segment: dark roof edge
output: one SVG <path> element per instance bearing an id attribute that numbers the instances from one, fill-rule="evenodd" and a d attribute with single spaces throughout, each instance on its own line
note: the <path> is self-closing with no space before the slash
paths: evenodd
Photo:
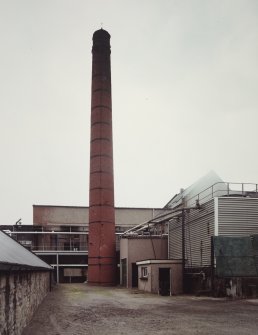
<path id="1" fill-rule="evenodd" d="M 67 205 L 69 206 L 63 205 L 38 205 L 34 204 L 31 206 L 36 207 L 50 207 L 67 208 L 80 208 L 82 209 L 89 208 L 89 206 L 75 206 Z M 156 210 L 166 210 L 166 208 L 154 207 L 119 207 L 115 206 L 115 209 L 135 209 Z"/>
<path id="2" fill-rule="evenodd" d="M 41 267 L 28 265 L 24 264 L 12 263 L 4 262 L 0 262 L 0 270 L 3 271 L 23 271 L 21 270 L 28 271 L 52 271 L 53 269 L 51 266 L 47 267 Z"/>
<path id="3" fill-rule="evenodd" d="M 168 235 L 164 234 L 160 235 L 139 235 L 129 234 L 127 235 L 123 235 L 122 234 L 121 239 L 168 239 Z"/>
<path id="4" fill-rule="evenodd" d="M 35 254 L 35 253 L 28 249 L 13 237 L 8 234 L 2 230 L 1 229 L 1 233 L 5 234 L 7 236 L 14 241 L 19 245 L 30 253 L 32 254 L 42 262 L 46 264 L 46 266 L 44 267 L 39 267 L 42 269 L 47 269 L 51 270 L 52 268 L 51 266 Z M 34 267 L 29 265 L 19 264 L 18 265 L 29 267 L 31 267 L 36 268 Z M 0 263 L 0 267 L 1 265 L 2 264 L 6 264 L 1 262 Z M 8 264 L 12 264 L 10 263 L 5 263 Z M 13 264 L 17 265 L 14 263 L 13 263 Z"/>

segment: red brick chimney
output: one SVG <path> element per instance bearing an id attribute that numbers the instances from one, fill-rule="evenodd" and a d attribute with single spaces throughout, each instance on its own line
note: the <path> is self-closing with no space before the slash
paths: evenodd
<path id="1" fill-rule="evenodd" d="M 113 162 L 112 123 L 111 81 L 110 52 L 110 36 L 107 31 L 100 29 L 93 34 L 92 63 L 92 90 L 91 113 L 91 136 L 90 169 L 89 232 L 88 276 L 88 282 L 91 284 L 107 286 L 116 284 L 116 267 L 115 222 L 114 197 Z"/>

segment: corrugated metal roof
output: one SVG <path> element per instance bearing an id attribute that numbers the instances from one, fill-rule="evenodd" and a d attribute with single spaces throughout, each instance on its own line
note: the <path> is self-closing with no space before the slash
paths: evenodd
<path id="1" fill-rule="evenodd" d="M 30 268 L 40 268 L 49 270 L 53 268 L 43 261 L 33 253 L 28 250 L 16 241 L 6 234 L 0 230 L 0 268 L 5 268 L 13 266 L 19 267 Z"/>

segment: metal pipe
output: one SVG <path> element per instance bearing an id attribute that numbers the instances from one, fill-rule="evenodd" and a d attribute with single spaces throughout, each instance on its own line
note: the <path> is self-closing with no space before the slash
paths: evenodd
<path id="1" fill-rule="evenodd" d="M 15 232 L 10 232 L 10 234 L 39 234 L 43 235 L 48 234 L 53 235 L 57 234 L 58 235 L 87 235 L 90 233 L 86 232 L 70 232 L 52 231 L 13 231 Z"/>
<path id="2" fill-rule="evenodd" d="M 214 265 L 214 243 L 213 236 L 211 236 L 211 289 L 213 294 L 214 292 L 214 274 L 215 270 Z"/>
<path id="3" fill-rule="evenodd" d="M 57 252 L 56 257 L 56 270 L 57 284 L 59 284 L 59 256 Z"/>
<path id="4" fill-rule="evenodd" d="M 182 209 L 182 270 L 183 288 L 183 292 L 185 292 L 185 209 Z"/>

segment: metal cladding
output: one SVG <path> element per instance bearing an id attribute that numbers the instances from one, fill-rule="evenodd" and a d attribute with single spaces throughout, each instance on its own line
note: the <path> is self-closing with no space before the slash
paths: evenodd
<path id="1" fill-rule="evenodd" d="M 92 63 L 92 90 L 91 113 L 91 142 L 90 165 L 90 192 L 89 215 L 89 243 L 88 266 L 88 282 L 91 284 L 107 286 L 116 284 L 116 257 L 115 234 L 114 184 L 113 175 L 113 155 L 112 132 L 112 114 L 111 91 L 110 42 L 110 36 L 107 31 L 100 29 L 93 34 Z"/>

